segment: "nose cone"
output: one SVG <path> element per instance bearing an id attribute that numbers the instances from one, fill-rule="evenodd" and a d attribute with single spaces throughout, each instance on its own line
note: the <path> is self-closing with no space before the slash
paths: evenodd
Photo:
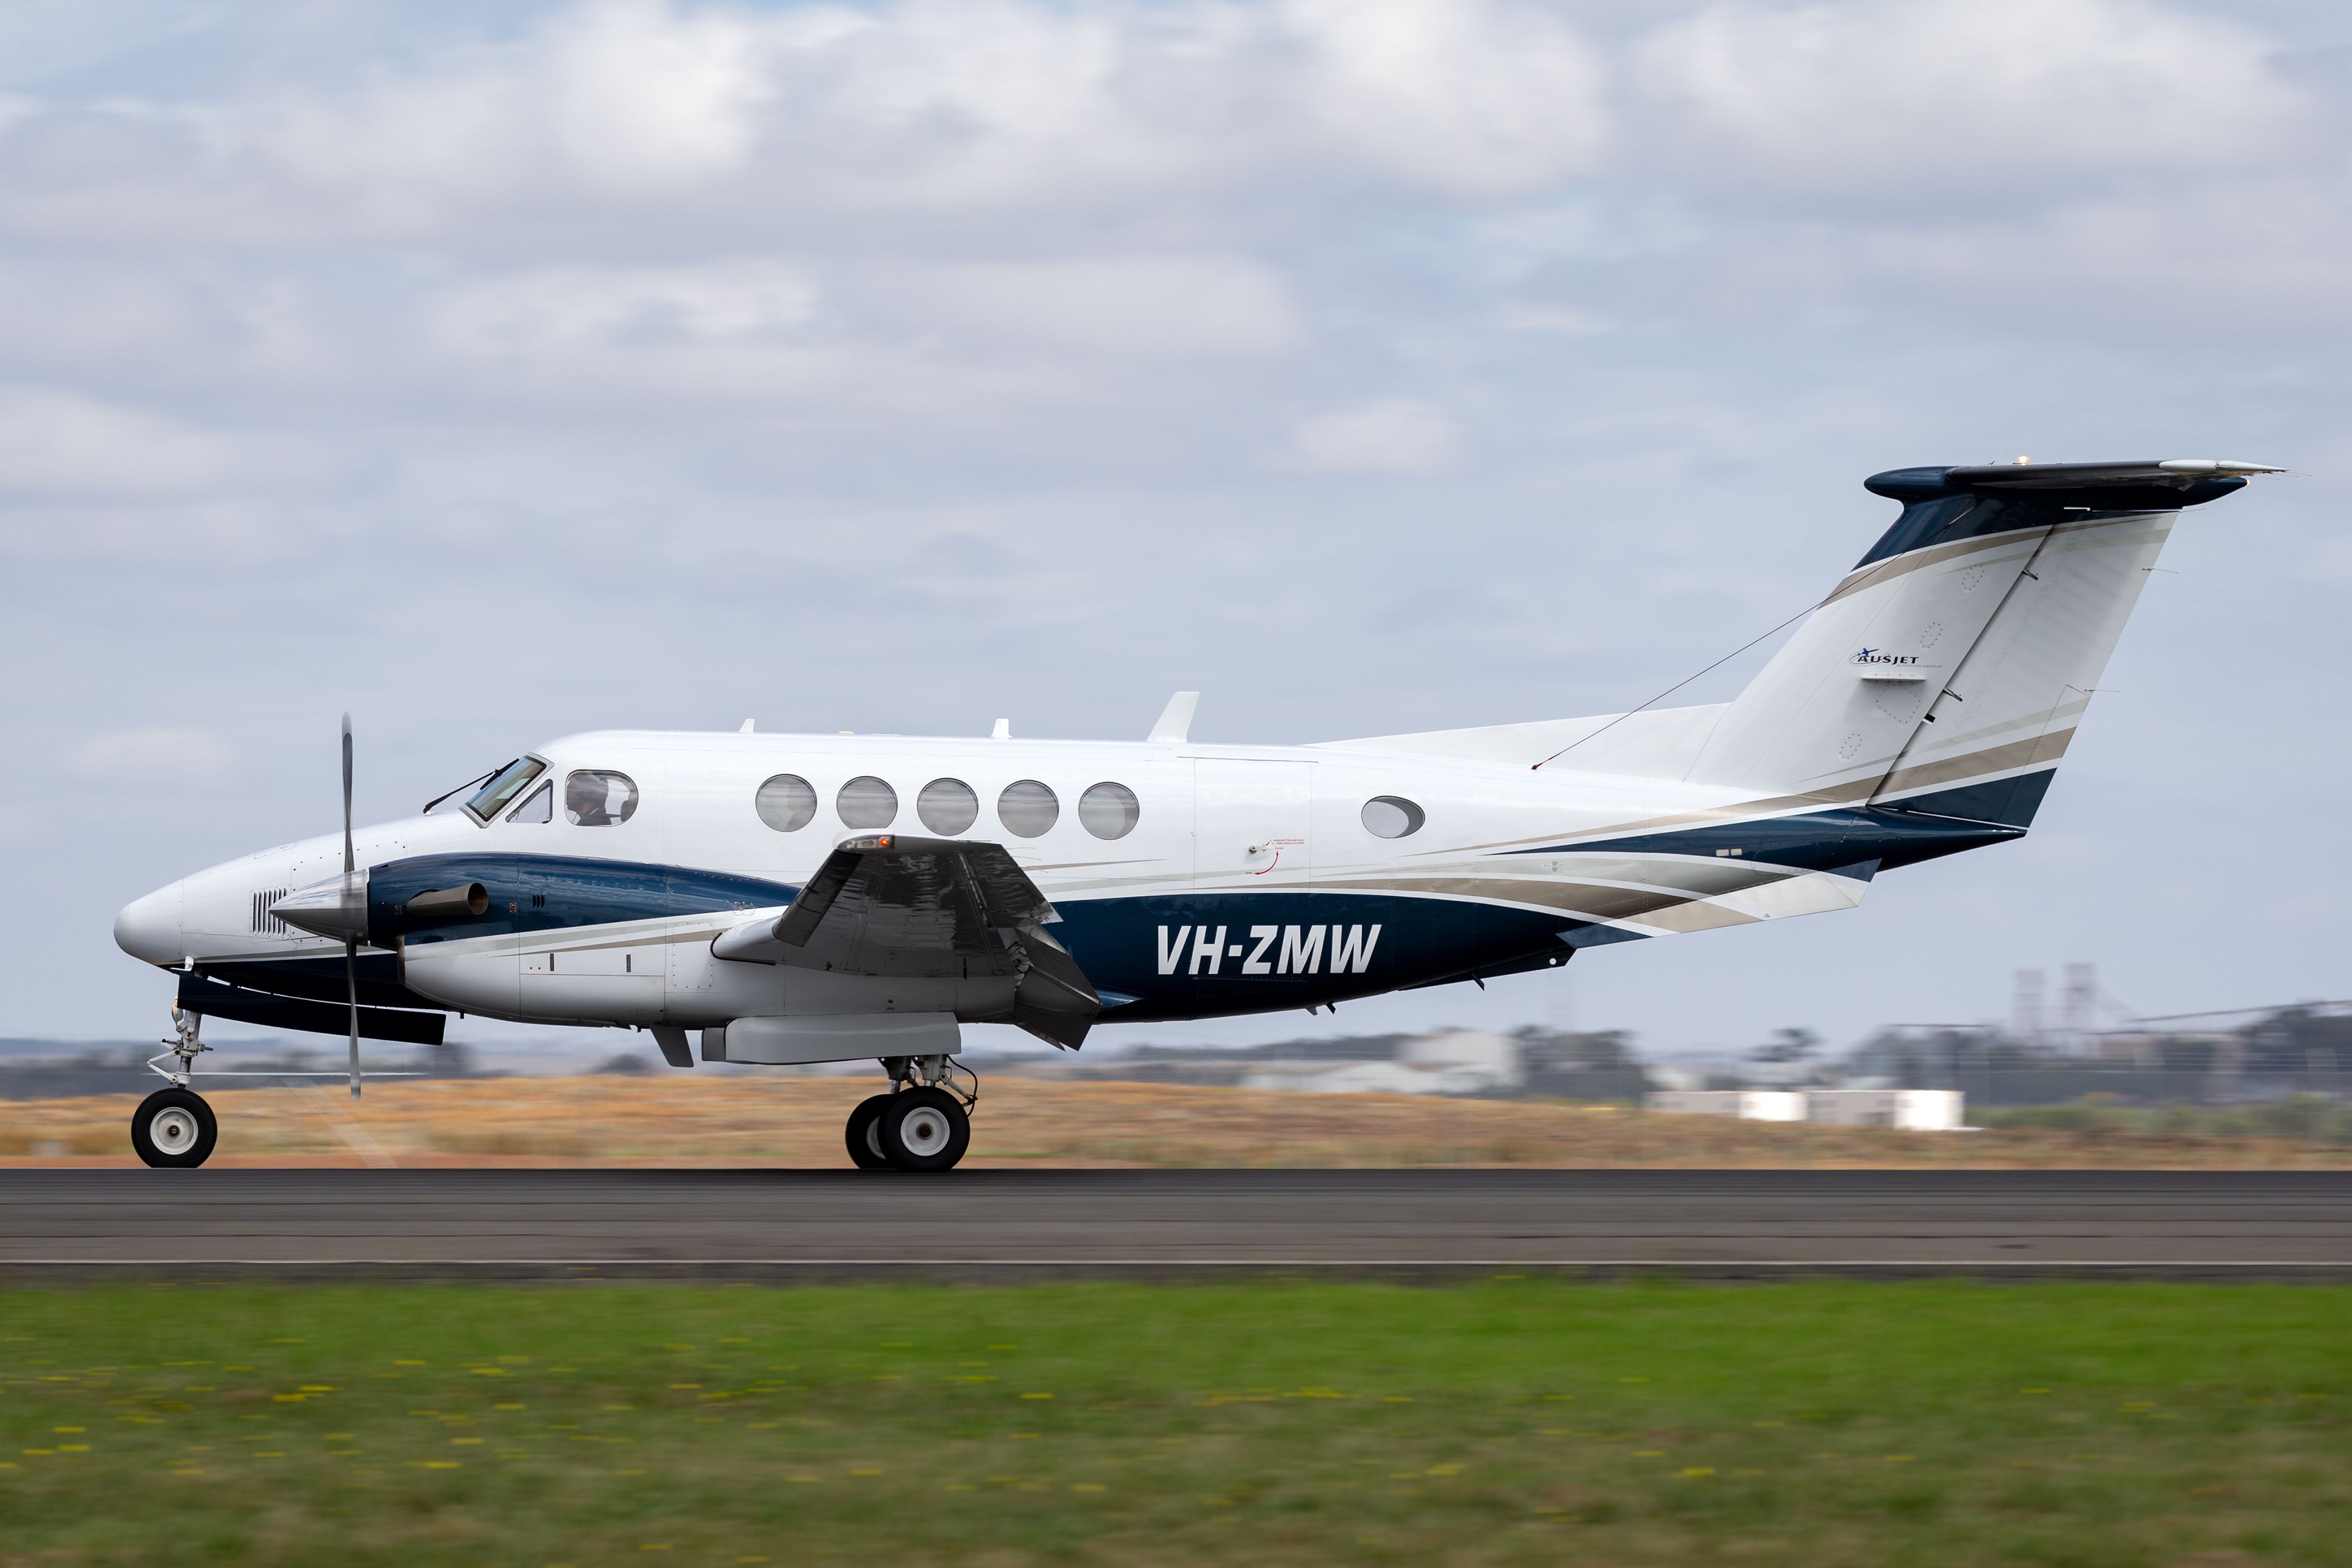
<path id="1" fill-rule="evenodd" d="M 176 883 L 134 901 L 121 911 L 114 924 L 114 936 L 119 946 L 126 953 L 143 961 L 168 967 L 179 965 L 185 955 L 183 915 L 184 883 Z"/>

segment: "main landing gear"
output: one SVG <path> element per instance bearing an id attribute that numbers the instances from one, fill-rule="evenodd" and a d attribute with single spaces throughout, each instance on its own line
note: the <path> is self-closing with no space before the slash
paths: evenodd
<path id="1" fill-rule="evenodd" d="M 854 1164 L 863 1169 L 894 1168 L 915 1173 L 950 1170 L 962 1159 L 970 1142 L 970 1110 L 977 1103 L 978 1076 L 945 1056 L 882 1059 L 894 1084 L 890 1092 L 864 1100 L 851 1112 L 845 1132 L 845 1147 Z M 958 1076 L 969 1081 L 969 1088 L 957 1082 Z"/>
<path id="2" fill-rule="evenodd" d="M 169 1081 L 169 1086 L 145 1097 L 134 1113 L 131 1125 L 132 1148 L 150 1167 L 191 1168 L 204 1165 L 216 1145 L 218 1122 L 207 1103 L 186 1086 L 195 1056 L 210 1049 L 199 1041 L 201 1017 L 182 1013 L 175 1003 L 173 1020 L 177 1038 L 166 1053 L 177 1058 L 176 1072 L 154 1065 L 163 1060 L 161 1054 L 148 1064 Z"/>

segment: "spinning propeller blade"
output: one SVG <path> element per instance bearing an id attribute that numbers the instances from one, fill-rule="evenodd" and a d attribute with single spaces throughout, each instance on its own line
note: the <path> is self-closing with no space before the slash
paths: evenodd
<path id="1" fill-rule="evenodd" d="M 362 1085 L 359 1050 L 359 1009 L 356 976 L 357 937 L 347 937 L 345 944 L 347 991 L 349 1012 L 349 1079 L 352 1098 L 361 1098 Z M 342 799 L 344 836 L 343 866 L 347 880 L 356 868 L 352 835 L 353 744 L 352 720 L 347 712 L 341 720 Z"/>

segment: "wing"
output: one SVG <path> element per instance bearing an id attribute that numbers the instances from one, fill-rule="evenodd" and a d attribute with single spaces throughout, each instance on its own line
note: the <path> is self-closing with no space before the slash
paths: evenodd
<path id="1" fill-rule="evenodd" d="M 888 977 L 1016 978 L 1012 1021 L 1057 1044 L 1076 1048 L 1103 1007 L 1101 998 L 1070 955 L 1044 928 L 1059 916 L 1001 844 L 888 834 L 849 840 L 835 850 L 782 915 L 756 920 L 720 935 L 711 947 L 717 957 Z"/>

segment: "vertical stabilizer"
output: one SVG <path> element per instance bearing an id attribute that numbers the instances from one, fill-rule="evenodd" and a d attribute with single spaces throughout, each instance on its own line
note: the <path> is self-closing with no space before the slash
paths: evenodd
<path id="1" fill-rule="evenodd" d="M 2164 462 L 1905 469 L 1873 476 L 1866 487 L 1905 503 L 1903 514 L 1720 718 L 1687 777 L 1809 804 L 1878 803 L 2019 827 L 2028 826 L 2179 512 L 2242 487 L 2245 475 L 2277 470 L 2207 459 Z"/>

